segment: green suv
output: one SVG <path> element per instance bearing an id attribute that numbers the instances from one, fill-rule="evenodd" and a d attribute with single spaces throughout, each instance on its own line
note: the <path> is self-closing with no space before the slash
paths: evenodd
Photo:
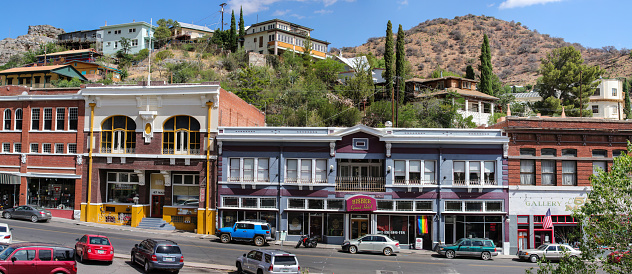
<path id="1" fill-rule="evenodd" d="M 438 254 L 450 259 L 454 258 L 457 256 L 466 256 L 479 257 L 484 260 L 488 260 L 492 258 L 492 256 L 497 256 L 498 253 L 494 244 L 492 240 L 488 239 L 478 238 L 460 238 L 455 244 L 451 245 L 440 246 L 437 250 Z"/>

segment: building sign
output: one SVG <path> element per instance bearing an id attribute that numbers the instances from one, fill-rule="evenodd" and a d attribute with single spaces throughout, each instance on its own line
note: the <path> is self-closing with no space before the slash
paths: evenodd
<path id="1" fill-rule="evenodd" d="M 371 197 L 364 195 L 356 195 L 347 199 L 346 204 L 346 210 L 349 211 L 375 211 L 377 208 L 377 203 L 375 199 Z"/>
<path id="2" fill-rule="evenodd" d="M 546 212 L 550 207 L 552 215 L 570 215 L 573 210 L 577 209 L 587 202 L 587 192 L 582 190 L 583 191 L 569 191 L 565 192 L 561 191 L 510 191 L 509 199 L 510 205 L 510 215 L 545 215 Z"/>

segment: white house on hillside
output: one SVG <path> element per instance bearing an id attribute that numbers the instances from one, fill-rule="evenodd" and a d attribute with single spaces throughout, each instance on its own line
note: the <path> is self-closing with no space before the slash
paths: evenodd
<path id="1" fill-rule="evenodd" d="M 128 53 L 133 54 L 137 53 L 142 49 L 152 49 L 149 44 L 150 36 L 152 36 L 156 27 L 144 22 L 131 22 L 133 23 L 128 23 L 108 26 L 108 25 L 100 27 L 103 31 L 103 54 L 114 54 L 121 49 L 120 38 L 125 38 L 130 39 L 131 48 Z"/>

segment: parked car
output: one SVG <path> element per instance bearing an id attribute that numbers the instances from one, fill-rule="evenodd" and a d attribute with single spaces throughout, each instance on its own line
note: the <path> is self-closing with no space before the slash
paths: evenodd
<path id="1" fill-rule="evenodd" d="M 392 255 L 394 253 L 400 253 L 400 246 L 399 241 L 394 240 L 389 237 L 385 235 L 379 234 L 370 234 L 364 236 L 360 238 L 350 240 L 343 242 L 342 246 L 342 250 L 349 253 L 354 254 L 358 252 L 378 252 L 388 256 Z"/>
<path id="2" fill-rule="evenodd" d="M 154 269 L 169 270 L 177 274 L 184 264 L 184 257 L 177 243 L 171 240 L 153 239 L 146 239 L 139 244 L 135 244 L 131 251 L 131 262 L 143 265 L 146 274 Z"/>
<path id="3" fill-rule="evenodd" d="M 112 263 L 114 254 L 114 249 L 109 240 L 106 236 L 96 235 L 91 235 L 87 234 L 80 238 L 75 240 L 78 242 L 75 245 L 75 255 L 78 261 L 82 262 L 85 260 L 105 261 L 111 263 Z"/>
<path id="4" fill-rule="evenodd" d="M 8 224 L 2 223 L 0 223 L 0 244 L 11 244 L 12 242 L 12 232 L 13 228 L 9 228 Z M 2 250 L 1 248 L 0 251 Z"/>
<path id="5" fill-rule="evenodd" d="M 237 258 L 236 263 L 237 271 L 238 273 L 247 272 L 260 274 L 267 273 L 293 273 L 297 274 L 300 273 L 300 265 L 295 255 L 282 250 L 277 250 L 255 249 Z"/>
<path id="6" fill-rule="evenodd" d="M 530 249 L 522 250 L 518 251 L 517 255 L 520 260 L 528 260 L 534 263 L 542 259 L 553 261 L 559 261 L 564 257 L 564 253 L 567 252 L 570 257 L 578 257 L 581 255 L 581 251 L 575 249 L 568 245 L 564 244 L 544 244 L 535 249 Z"/>
<path id="7" fill-rule="evenodd" d="M 438 254 L 446 257 L 447 258 L 452 259 L 458 256 L 462 256 L 479 257 L 484 260 L 488 260 L 492 258 L 492 256 L 497 256 L 498 254 L 496 247 L 492 240 L 485 238 L 460 238 L 455 244 L 449 245 L 440 246 L 437 251 Z"/>
<path id="8" fill-rule="evenodd" d="M 53 244 L 35 243 L 18 243 L 7 246 L 0 254 L 0 271 L 3 273 L 44 273 L 57 274 L 61 273 L 70 274 L 77 274 L 77 266 L 74 257 L 74 249 Z"/>
<path id="9" fill-rule="evenodd" d="M 11 219 L 13 218 L 18 219 L 22 219 L 31 220 L 32 222 L 45 221 L 50 221 L 51 217 L 52 217 L 51 212 L 39 206 L 31 205 L 24 205 L 16 207 L 3 210 L 3 217 L 7 219 Z"/>
<path id="10" fill-rule="evenodd" d="M 618 250 L 612 252 L 607 255 L 607 261 L 611 263 L 620 264 L 622 260 L 626 261 L 632 259 L 632 254 L 630 254 L 630 250 L 628 250 L 622 251 Z"/>
<path id="11" fill-rule="evenodd" d="M 256 246 L 260 246 L 264 245 L 267 241 L 272 240 L 272 235 L 269 224 L 265 222 L 259 221 L 240 221 L 235 223 L 232 227 L 226 227 L 218 229 L 216 233 L 222 243 L 227 243 L 233 240 L 244 241 L 252 241 Z"/>

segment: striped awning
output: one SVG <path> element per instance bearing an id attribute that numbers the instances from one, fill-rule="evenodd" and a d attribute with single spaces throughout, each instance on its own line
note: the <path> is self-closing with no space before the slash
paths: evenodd
<path id="1" fill-rule="evenodd" d="M 4 173 L 0 173 L 0 184 L 16 185 L 20 185 L 20 176 L 18 175 Z"/>

